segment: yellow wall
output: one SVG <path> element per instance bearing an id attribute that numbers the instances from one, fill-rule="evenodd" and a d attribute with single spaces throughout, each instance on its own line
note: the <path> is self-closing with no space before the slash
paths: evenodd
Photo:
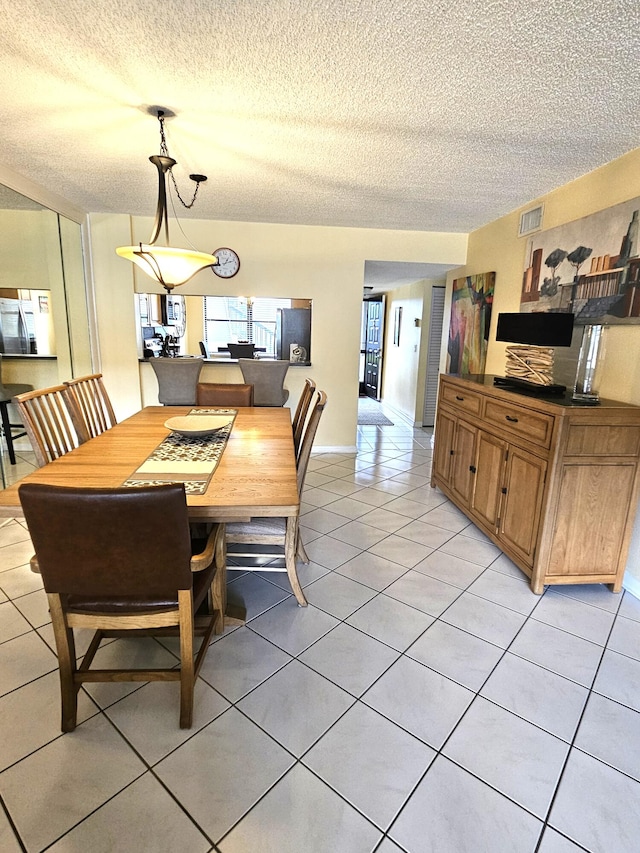
<path id="1" fill-rule="evenodd" d="M 178 291 L 185 295 L 237 295 L 312 299 L 311 368 L 290 368 L 284 385 L 290 390 L 290 405 L 295 406 L 307 374 L 328 394 L 328 403 L 315 444 L 324 448 L 354 448 L 356 437 L 361 309 L 365 260 L 380 260 L 448 264 L 461 263 L 466 256 L 466 234 L 393 231 L 194 220 L 184 220 L 181 224 L 191 243 L 209 252 L 220 246 L 231 246 L 241 257 L 241 269 L 237 276 L 224 282 L 207 269 Z M 93 271 L 102 369 L 119 417 L 128 415 L 143 405 L 155 402 L 156 389 L 147 364 L 138 365 L 133 292 L 154 292 L 151 280 L 115 253 L 115 247 L 148 240 L 152 224 L 151 218 L 101 214 L 90 216 Z M 241 381 L 238 365 L 206 366 L 203 378 L 209 381 Z M 180 245 L 186 244 L 176 227 L 171 238 Z M 193 354 L 197 354 L 197 341 L 190 341 Z M 407 328 L 413 323 L 413 312 L 409 314 Z"/>
<path id="2" fill-rule="evenodd" d="M 504 373 L 504 352 L 506 344 L 494 341 L 497 319 L 499 312 L 518 312 L 520 305 L 520 295 L 527 239 L 517 237 L 520 213 L 542 202 L 544 206 L 543 226 L 545 230 L 583 217 L 640 195 L 640 148 L 542 197 L 470 234 L 466 265 L 450 272 L 447 277 L 447 303 L 445 307 L 445 318 L 449 318 L 452 280 L 461 276 L 496 270 L 496 281 L 486 373 Z M 601 396 L 640 405 L 640 325 L 632 326 L 611 326 L 607 333 L 606 354 L 600 387 Z M 629 557 L 626 585 L 640 584 L 640 514 L 637 519 Z M 444 369 L 448 328 L 444 329 L 440 368 Z"/>

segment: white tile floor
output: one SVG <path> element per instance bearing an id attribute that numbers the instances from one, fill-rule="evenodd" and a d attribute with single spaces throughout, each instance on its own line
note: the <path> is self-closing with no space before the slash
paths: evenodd
<path id="1" fill-rule="evenodd" d="M 23 524 L 8 520 L 0 530 L 0 851 L 220 851 L 224 853 L 482 853 L 571 853 L 636 853 L 640 848 L 640 603 L 629 594 L 617 597 L 602 587 L 568 587 L 533 596 L 521 572 L 429 483 L 430 431 L 393 427 L 360 427 L 358 457 L 333 454 L 312 457 L 304 501 L 304 537 L 312 563 L 299 569 L 310 607 L 297 608 L 284 574 L 230 572 L 230 597 L 247 603 L 248 625 L 229 631 L 211 645 L 197 689 L 194 729 L 179 730 L 176 684 L 91 685 L 80 699 L 80 727 L 71 735 L 60 735 L 56 662 L 44 593 L 27 565 L 32 550 Z M 170 642 L 115 640 L 100 651 L 104 661 L 167 661 L 175 652 Z M 28 470 L 28 453 L 21 453 L 20 477 Z"/>

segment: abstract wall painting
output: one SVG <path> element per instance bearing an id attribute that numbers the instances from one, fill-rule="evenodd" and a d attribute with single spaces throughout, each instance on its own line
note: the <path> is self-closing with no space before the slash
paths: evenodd
<path id="1" fill-rule="evenodd" d="M 546 311 L 575 313 L 575 325 L 602 324 L 640 324 L 640 198 L 635 198 L 572 222 L 536 234 L 528 243 L 523 277 L 520 310 L 524 312 Z"/>
<path id="2" fill-rule="evenodd" d="M 484 374 L 495 283 L 495 271 L 455 279 L 453 283 L 451 314 L 447 354 L 447 374 Z"/>

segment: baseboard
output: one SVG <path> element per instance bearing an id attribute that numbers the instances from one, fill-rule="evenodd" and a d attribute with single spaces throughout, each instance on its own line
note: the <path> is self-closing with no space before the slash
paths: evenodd
<path id="1" fill-rule="evenodd" d="M 623 588 L 635 597 L 640 600 L 640 579 L 636 578 L 627 571 L 624 576 L 623 581 Z"/>

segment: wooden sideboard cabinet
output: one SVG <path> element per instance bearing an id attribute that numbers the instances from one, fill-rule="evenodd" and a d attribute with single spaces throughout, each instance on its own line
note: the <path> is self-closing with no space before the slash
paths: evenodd
<path id="1" fill-rule="evenodd" d="M 439 487 L 530 579 L 532 590 L 540 595 L 547 584 L 607 583 L 614 592 L 620 592 L 640 483 L 640 407 L 603 399 L 597 407 L 573 405 L 569 394 L 564 397 L 534 396 L 493 386 L 493 376 L 440 376 L 431 485 Z"/>

